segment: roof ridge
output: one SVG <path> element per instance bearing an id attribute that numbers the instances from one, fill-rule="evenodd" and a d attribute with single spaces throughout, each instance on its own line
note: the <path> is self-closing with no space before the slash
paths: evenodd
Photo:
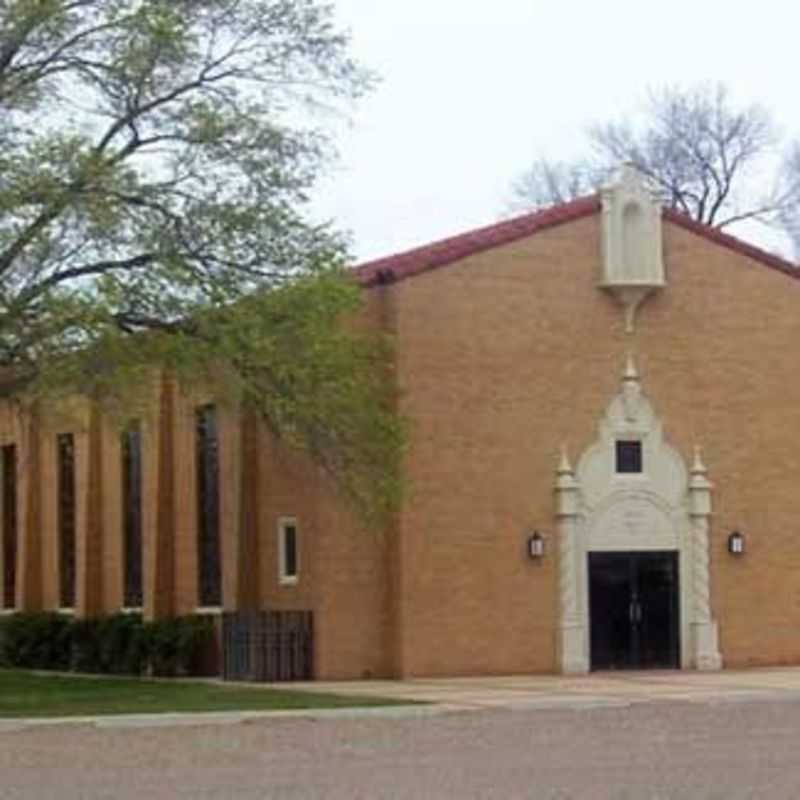
<path id="1" fill-rule="evenodd" d="M 597 213 L 602 209 L 600 194 L 597 193 L 481 227 L 394 254 L 365 262 L 353 270 L 356 279 L 364 288 L 393 282 L 441 267 L 471 255 L 518 240 L 543 230 Z M 800 280 L 800 265 L 713 227 L 696 221 L 687 214 L 671 209 L 664 209 L 662 213 L 664 219 L 720 245 L 751 258 L 796 280 Z"/>

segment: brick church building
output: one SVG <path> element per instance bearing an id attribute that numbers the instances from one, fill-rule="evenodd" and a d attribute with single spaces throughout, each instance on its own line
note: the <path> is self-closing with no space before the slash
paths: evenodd
<path id="1" fill-rule="evenodd" d="M 155 413 L 121 433 L 88 407 L 69 424 L 21 416 L 11 404 L 0 410 L 2 607 L 5 611 L 55 609 L 86 616 L 140 607 L 149 617 L 243 609 L 307 609 L 314 613 L 315 675 L 319 678 L 533 673 L 657 667 L 696 669 L 800 662 L 800 448 L 800 282 L 792 264 L 655 204 L 631 169 L 615 185 L 591 196 L 364 265 L 354 272 L 366 292 L 369 320 L 394 335 L 400 411 L 411 420 L 407 498 L 388 531 L 364 532 L 304 456 L 282 448 L 256 420 L 164 380 Z"/>

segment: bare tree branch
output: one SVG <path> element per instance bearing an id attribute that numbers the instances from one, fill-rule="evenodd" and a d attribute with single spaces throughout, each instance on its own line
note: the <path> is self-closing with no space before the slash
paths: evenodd
<path id="1" fill-rule="evenodd" d="M 539 159 L 512 187 L 515 208 L 534 207 L 560 202 L 595 188 L 585 176 L 607 174 L 623 163 L 631 163 L 650 180 L 653 190 L 667 206 L 681 211 L 702 223 L 721 228 L 752 219 L 767 223 L 780 223 L 787 231 L 791 226 L 790 220 L 800 218 L 800 181 L 791 181 L 792 160 L 785 161 L 778 174 L 784 188 L 764 190 L 765 176 L 775 175 L 778 139 L 771 115 L 759 105 L 736 107 L 724 86 L 706 84 L 691 88 L 670 87 L 652 91 L 642 112 L 637 116 L 593 126 L 587 131 L 593 157 L 573 164 L 553 163 Z M 581 181 L 570 182 L 569 176 L 575 172 L 585 178 Z"/>

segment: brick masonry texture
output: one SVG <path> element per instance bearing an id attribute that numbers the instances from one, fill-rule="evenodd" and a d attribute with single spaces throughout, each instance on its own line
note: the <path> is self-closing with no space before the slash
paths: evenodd
<path id="1" fill-rule="evenodd" d="M 689 463 L 693 446 L 700 445 L 715 489 L 711 541 L 712 602 L 727 666 L 800 662 L 800 554 L 796 521 L 800 518 L 800 370 L 800 281 L 668 217 L 663 225 L 667 285 L 643 304 L 634 334 L 624 334 L 622 312 L 615 300 L 597 287 L 601 259 L 600 216 L 592 202 L 579 215 L 393 283 L 368 287 L 365 323 L 395 334 L 399 409 L 412 423 L 407 463 L 409 494 L 391 529 L 378 533 L 361 529 L 316 468 L 272 439 L 262 424 L 230 407 L 219 410 L 224 608 L 311 608 L 315 613 L 316 675 L 327 678 L 553 672 L 557 669 L 558 559 L 552 489 L 560 446 L 567 444 L 573 461 L 595 440 L 597 424 L 616 390 L 627 353 L 635 354 L 645 391 L 664 423 L 664 436 Z M 119 436 L 112 424 L 78 403 L 76 411 L 60 419 L 22 417 L 11 404 L 0 410 L 0 443 L 16 442 L 20 448 L 17 608 L 56 608 L 59 602 L 54 436 L 67 426 L 75 431 L 78 509 L 76 614 L 113 612 L 121 606 L 123 581 Z M 193 409 L 208 397 L 165 382 L 158 384 L 151 414 L 144 422 L 144 610 L 150 617 L 192 612 L 198 607 Z M 300 580 L 293 587 L 278 584 L 277 525 L 283 515 L 298 519 Z M 547 535 L 547 556 L 537 563 L 525 556 L 525 536 L 534 527 Z M 727 534 L 735 528 L 747 536 L 747 554 L 738 560 L 726 553 Z"/>
<path id="2" fill-rule="evenodd" d="M 665 436 L 689 462 L 693 445 L 702 445 L 714 488 L 715 512 L 712 529 L 712 597 L 726 665 L 798 662 L 800 658 L 800 622 L 797 538 L 800 466 L 795 438 L 800 428 L 800 383 L 795 342 L 800 331 L 800 282 L 668 221 L 664 227 L 667 286 L 642 306 L 635 335 L 624 334 L 621 308 L 595 285 L 600 271 L 600 219 L 596 214 L 398 283 L 394 289 L 398 324 L 398 369 L 403 411 L 414 421 L 414 441 L 408 463 L 414 492 L 402 516 L 403 575 L 401 671 L 408 674 L 438 674 L 552 671 L 556 669 L 557 565 L 552 488 L 559 447 L 566 442 L 575 460 L 595 438 L 596 425 L 614 392 L 628 351 L 637 355 L 645 391 L 665 423 Z M 524 558 L 524 532 L 532 527 L 549 532 L 549 557 L 537 565 Z M 747 534 L 748 556 L 737 560 L 726 554 L 726 536 L 734 527 Z"/>

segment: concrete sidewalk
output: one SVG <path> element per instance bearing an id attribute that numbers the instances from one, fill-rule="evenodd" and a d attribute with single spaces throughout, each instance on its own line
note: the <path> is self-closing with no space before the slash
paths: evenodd
<path id="1" fill-rule="evenodd" d="M 710 671 L 652 671 L 595 673 L 585 676 L 526 676 L 417 679 L 398 681 L 366 681 L 281 684 L 282 688 L 349 695 L 378 696 L 434 703 L 455 710 L 490 708 L 577 708 L 627 705 L 648 702 L 692 702 L 701 703 L 761 700 L 789 701 L 800 700 L 800 667 Z"/>
<path id="2" fill-rule="evenodd" d="M 585 676 L 515 676 L 366 681 L 259 684 L 226 684 L 257 688 L 329 693 L 346 696 L 379 697 L 429 704 L 274 711 L 240 711 L 45 718 L 0 718 L 0 733 L 48 727 L 78 726 L 96 728 L 149 728 L 232 725 L 249 722 L 288 719 L 420 718 L 496 709 L 510 710 L 622 708 L 638 704 L 665 703 L 722 704 L 742 702 L 800 702 L 800 667 L 711 672 L 667 671 L 596 673 Z"/>

